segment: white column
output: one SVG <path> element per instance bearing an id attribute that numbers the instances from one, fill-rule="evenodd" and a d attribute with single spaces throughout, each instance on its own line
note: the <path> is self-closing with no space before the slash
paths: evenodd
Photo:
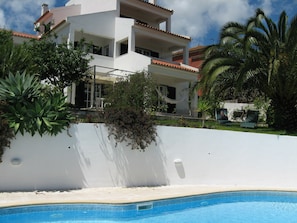
<path id="1" fill-rule="evenodd" d="M 92 80 L 91 89 L 91 93 L 90 98 L 91 96 L 90 100 L 90 104 L 91 106 L 89 107 L 93 108 L 94 107 L 95 97 L 94 99 L 95 85 L 94 80 Z"/>
<path id="2" fill-rule="evenodd" d="M 74 31 L 70 26 L 70 29 L 68 35 L 67 41 L 68 47 L 70 44 L 74 44 L 74 40 L 75 36 Z"/>
<path id="3" fill-rule="evenodd" d="M 75 102 L 76 90 L 76 84 L 74 83 L 72 83 L 71 90 L 72 88 L 71 95 L 71 104 L 73 104 L 74 106 Z"/>
<path id="4" fill-rule="evenodd" d="M 75 104 L 76 88 L 76 84 L 74 83 L 72 83 L 71 87 L 68 87 L 67 94 L 67 101 L 72 104 Z M 70 30 L 68 34 L 68 36 L 67 43 L 69 49 L 70 47 L 70 45 L 74 43 L 74 32 L 70 27 Z"/>
<path id="5" fill-rule="evenodd" d="M 110 40 L 109 47 L 109 57 L 113 57 L 114 59 L 115 55 L 117 55 L 116 53 L 116 49 L 115 42 L 113 39 L 111 42 Z"/>
<path id="6" fill-rule="evenodd" d="M 135 30 L 132 28 L 131 36 L 128 41 L 128 52 L 135 52 Z"/>
<path id="7" fill-rule="evenodd" d="M 167 32 L 171 32 L 171 17 L 169 17 L 166 22 L 166 30 Z"/>

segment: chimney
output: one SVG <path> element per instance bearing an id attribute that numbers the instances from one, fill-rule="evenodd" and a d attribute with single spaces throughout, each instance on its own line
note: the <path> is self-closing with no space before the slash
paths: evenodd
<path id="1" fill-rule="evenodd" d="M 157 5 L 157 0 L 148 0 L 148 2 L 152 4 Z"/>
<path id="2" fill-rule="evenodd" d="M 43 3 L 41 9 L 41 16 L 48 11 L 49 11 L 48 4 Z"/>

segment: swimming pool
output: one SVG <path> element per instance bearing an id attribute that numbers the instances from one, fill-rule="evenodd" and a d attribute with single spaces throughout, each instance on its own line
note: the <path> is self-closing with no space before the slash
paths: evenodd
<path id="1" fill-rule="evenodd" d="M 297 222 L 297 193 L 293 192 L 250 191 L 243 192 L 231 192 L 217 193 L 170 199 L 129 204 L 112 205 L 102 204 L 65 204 L 24 206 L 4 208 L 0 208 L 0 222 L 3 223 L 19 222 L 24 223 L 28 222 L 32 223 L 36 222 L 69 223 L 85 222 L 90 223 L 101 222 L 99 223 L 130 222 L 150 223 L 161 222 L 176 222 L 180 223 L 185 222 L 193 222 L 206 223 L 211 222 L 230 223 L 237 222 L 246 223 L 255 222 L 260 223 L 293 222 Z"/>

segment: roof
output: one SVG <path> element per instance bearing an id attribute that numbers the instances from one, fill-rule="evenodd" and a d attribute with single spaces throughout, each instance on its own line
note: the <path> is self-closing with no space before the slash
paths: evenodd
<path id="1" fill-rule="evenodd" d="M 34 39 L 38 39 L 38 36 L 32 34 L 28 34 L 14 31 L 11 33 L 13 33 L 13 37 L 14 36 L 25 38 Z"/>
<path id="2" fill-rule="evenodd" d="M 138 0 L 145 3 L 146 4 L 152 5 L 159 8 L 163 10 L 169 11 L 169 12 L 173 13 L 173 10 L 169 9 L 167 9 L 158 5 L 151 3 L 147 1 L 142 0 Z"/>
<path id="3" fill-rule="evenodd" d="M 63 20 L 53 27 L 52 27 L 50 31 L 52 31 L 63 25 L 65 22 L 66 24 L 66 20 L 65 19 Z"/>
<path id="4" fill-rule="evenodd" d="M 52 16 L 53 14 L 49 11 L 46 12 L 35 21 L 34 24 L 35 24 L 41 21 L 43 18 Z"/>
<path id="5" fill-rule="evenodd" d="M 170 62 L 156 59 L 152 59 L 151 63 L 157 65 L 163 66 L 176 69 L 182 70 L 190 72 L 194 72 L 195 73 L 199 72 L 199 69 L 185 64 L 179 63 Z"/>
<path id="6" fill-rule="evenodd" d="M 178 37 L 188 40 L 191 40 L 191 37 L 186 36 L 172 33 L 164 30 L 159 29 L 155 27 L 151 26 L 150 25 L 138 22 L 135 22 L 136 25 L 144 27 L 149 29 L 154 30 L 168 34 Z"/>

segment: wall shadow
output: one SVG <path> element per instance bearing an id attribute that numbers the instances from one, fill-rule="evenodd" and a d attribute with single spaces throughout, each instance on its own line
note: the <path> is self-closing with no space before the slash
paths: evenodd
<path id="1" fill-rule="evenodd" d="M 110 175 L 115 186 L 136 187 L 143 186 L 159 186 L 168 184 L 168 180 L 166 170 L 166 157 L 161 145 L 162 143 L 160 138 L 158 136 L 156 143 L 154 142 L 144 151 L 137 150 L 133 150 L 128 146 L 128 142 L 125 142 L 117 144 L 112 136 L 108 138 L 107 127 L 101 124 L 100 138 L 104 139 L 99 147 L 107 159 L 112 162 L 115 168 L 115 173 Z"/>

